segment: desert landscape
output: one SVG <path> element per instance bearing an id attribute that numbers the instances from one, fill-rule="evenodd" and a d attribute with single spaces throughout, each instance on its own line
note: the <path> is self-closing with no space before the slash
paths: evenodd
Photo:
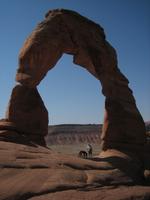
<path id="1" fill-rule="evenodd" d="M 0 120 L 0 200 L 75 200 L 146 200 L 150 199 L 150 162 L 149 123 L 145 123 L 137 107 L 135 99 L 132 91 L 129 87 L 129 82 L 125 75 L 119 70 L 116 50 L 112 46 L 106 39 L 104 29 L 98 24 L 74 11 L 65 9 L 54 9 L 47 12 L 43 21 L 39 23 L 23 44 L 19 54 L 19 65 L 16 75 L 16 85 L 12 87 L 12 91 L 6 112 L 5 118 Z M 58 125 L 48 126 L 49 122 L 49 118 L 48 111 L 37 88 L 41 81 L 46 75 L 48 71 L 52 69 L 61 57 L 64 52 L 73 55 L 73 62 L 83 67 L 97 79 L 102 84 L 102 93 L 105 97 L 104 114 L 104 121 L 103 125 L 80 124 Z M 91 144 L 93 148 L 93 156 L 87 158 L 79 157 L 78 152 L 85 149 L 87 143 Z"/>
<path id="2" fill-rule="evenodd" d="M 45 138 L 47 146 L 54 151 L 63 154 L 78 156 L 78 153 L 82 150 L 87 151 L 86 147 L 88 143 L 92 145 L 93 149 L 93 156 L 94 156 L 98 155 L 101 151 L 101 140 L 102 128 L 102 124 L 62 124 L 60 125 L 49 125 L 48 130 L 48 134 Z M 149 121 L 145 122 L 145 123 L 147 139 L 147 143 L 150 143 L 150 122 Z"/>

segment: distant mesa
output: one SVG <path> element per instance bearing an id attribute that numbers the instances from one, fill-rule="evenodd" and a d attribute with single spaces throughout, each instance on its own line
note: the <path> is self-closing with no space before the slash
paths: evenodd
<path id="1" fill-rule="evenodd" d="M 60 145 L 77 144 L 75 145 L 81 144 L 85 144 L 89 143 L 96 144 L 100 144 L 101 142 L 102 126 L 104 125 L 100 124 L 60 124 L 58 125 L 49 125 L 48 129 L 48 133 L 46 137 L 45 136 L 46 143 L 48 146 L 53 145 Z M 149 138 L 148 139 L 149 141 L 150 135 L 150 123 L 146 122 L 145 121 L 146 131 Z"/>
<path id="2" fill-rule="evenodd" d="M 60 145 L 67 144 L 82 144 L 80 143 L 88 144 L 86 143 L 100 144 L 101 140 L 102 126 L 101 124 L 63 124 L 59 125 L 53 125 L 49 126 L 48 130 L 48 134 L 46 137 L 46 141 L 47 145 L 51 145 L 62 144 Z"/>
<path id="3" fill-rule="evenodd" d="M 37 200 L 60 199 L 64 200 L 77 199 L 97 200 L 101 199 L 110 200 L 150 199 L 150 156 L 149 158 L 150 146 L 146 142 L 146 131 L 144 122 L 135 102 L 132 91 L 128 86 L 129 82 L 127 78 L 119 71 L 116 51 L 106 39 L 104 29 L 99 25 L 73 11 L 62 9 L 57 9 L 48 12 L 45 16 L 45 20 L 38 24 L 36 28 L 26 40 L 19 54 L 19 65 L 16 76 L 16 80 L 19 84 L 14 87 L 12 92 L 6 113 L 5 119 L 0 121 L 0 168 L 1 172 L 0 181 L 0 200 Z M 104 121 L 102 129 L 102 133 L 97 140 L 102 147 L 102 152 L 91 159 L 82 159 L 74 156 L 61 155 L 53 151 L 46 146 L 45 138 L 48 133 L 48 112 L 38 91 L 37 86 L 46 75 L 48 71 L 54 67 L 63 54 L 64 53 L 73 55 L 73 62 L 83 67 L 97 79 L 99 80 L 102 86 L 102 93 L 105 97 L 105 108 Z"/>

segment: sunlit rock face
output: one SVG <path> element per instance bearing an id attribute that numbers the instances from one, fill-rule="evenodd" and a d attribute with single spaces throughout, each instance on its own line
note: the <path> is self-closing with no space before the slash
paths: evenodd
<path id="1" fill-rule="evenodd" d="M 111 71 L 116 67 L 117 63 L 115 50 L 111 46 L 105 39 L 105 35 L 103 29 L 97 24 L 83 17 L 75 12 L 61 9 L 63 10 L 56 10 L 48 12 L 44 21 L 40 23 L 28 38 L 25 42 L 20 52 L 19 59 L 19 67 L 17 75 L 16 80 L 30 87 L 35 87 L 43 78 L 50 69 L 55 66 L 58 60 L 62 55 L 64 53 L 72 54 L 74 58 L 73 62 L 84 67 L 96 77 L 99 79 L 99 77 L 102 71 Z"/>
<path id="2" fill-rule="evenodd" d="M 128 84 L 129 83 L 127 79 L 120 71 L 117 66 L 117 58 L 115 49 L 106 41 L 104 31 L 101 26 L 82 16 L 75 12 L 62 9 L 60 10 L 54 10 L 47 13 L 43 22 L 41 22 L 27 39 L 24 44 L 20 52 L 19 59 L 19 66 L 16 77 L 17 81 L 26 86 L 32 88 L 36 87 L 45 76 L 48 71 L 53 67 L 54 67 L 58 60 L 62 55 L 64 53 L 72 54 L 74 58 L 73 62 L 85 68 L 98 79 L 99 79 L 102 85 L 102 93 L 106 96 L 105 107 L 105 113 L 103 131 L 102 137 L 104 149 L 113 148 L 126 148 L 130 150 L 136 148 L 140 151 L 145 141 L 145 126 L 142 118 L 136 106 L 134 97 L 133 97 L 131 89 L 129 89 Z"/>

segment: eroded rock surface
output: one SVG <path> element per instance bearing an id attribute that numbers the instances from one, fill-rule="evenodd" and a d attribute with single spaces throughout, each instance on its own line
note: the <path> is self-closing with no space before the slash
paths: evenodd
<path id="1" fill-rule="evenodd" d="M 4 139 L 8 133 L 10 139 L 15 133 L 10 131 L 4 134 L 0 130 L 0 167 L 0 200 L 26 200 L 30 199 L 37 200 L 46 200 L 53 199 L 57 200 L 61 199 L 65 200 L 76 199 L 84 200 L 83 199 L 91 200 L 95 199 L 99 200 L 103 198 L 107 200 L 124 200 L 137 199 L 141 200 L 150 198 L 150 186 L 135 186 L 135 184 L 143 181 L 140 173 L 141 163 L 137 158 L 121 152 L 114 150 L 107 151 L 100 156 L 94 157 L 93 159 L 89 160 L 82 159 L 74 156 L 64 155 L 60 154 L 49 149 L 30 142 L 27 136 L 25 144 L 16 143 L 7 141 L 7 143 Z M 23 139 L 19 134 L 18 138 Z"/>

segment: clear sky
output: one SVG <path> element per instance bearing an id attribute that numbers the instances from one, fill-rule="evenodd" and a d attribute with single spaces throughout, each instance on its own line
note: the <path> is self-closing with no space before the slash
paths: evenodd
<path id="1" fill-rule="evenodd" d="M 136 99 L 137 105 L 145 121 L 150 120 L 150 0 L 0 0 L 0 118 L 4 117 L 11 91 L 15 84 L 15 75 L 18 64 L 18 55 L 19 51 L 22 46 L 25 39 L 32 31 L 35 28 L 36 24 L 43 20 L 46 12 L 51 9 L 60 8 L 64 8 L 74 10 L 100 24 L 104 29 L 108 40 L 117 51 L 120 70 L 126 75 L 130 82 L 129 86 L 130 86 Z M 104 98 L 101 92 L 101 86 L 99 82 L 83 68 L 72 63 L 72 56 L 65 54 L 57 64 L 47 75 L 38 87 L 38 89 L 42 97 L 49 112 L 49 120 L 50 124 L 70 123 L 103 123 L 104 102 Z"/>

